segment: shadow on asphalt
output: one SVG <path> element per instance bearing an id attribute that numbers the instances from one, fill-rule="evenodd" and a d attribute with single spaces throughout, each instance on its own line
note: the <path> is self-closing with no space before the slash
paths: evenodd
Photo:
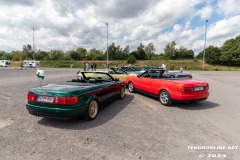
<path id="1" fill-rule="evenodd" d="M 174 105 L 176 107 L 187 110 L 202 110 L 214 108 L 219 106 L 219 104 L 205 100 L 205 101 L 194 102 L 182 103 L 183 104 L 178 103 Z"/>
<path id="2" fill-rule="evenodd" d="M 94 120 L 90 121 L 86 121 L 81 118 L 82 119 L 72 120 L 54 119 L 48 118 L 41 118 L 38 122 L 39 124 L 56 128 L 66 129 L 79 130 L 84 130 L 100 126 L 105 123 L 109 121 L 115 117 L 118 114 L 133 100 L 134 96 L 132 95 L 126 94 L 123 100 L 120 100 L 112 98 L 107 102 L 109 103 L 105 103 L 101 105 L 97 116 Z"/>
<path id="3" fill-rule="evenodd" d="M 197 101 L 193 102 L 189 101 L 175 102 L 171 105 L 166 107 L 176 107 L 181 109 L 190 110 L 201 110 L 214 108 L 219 106 L 219 104 L 205 100 L 203 101 Z M 160 103 L 158 104 L 163 106 L 159 101 L 159 99 L 155 97 L 151 96 L 150 95 L 139 92 L 138 92 L 134 94 L 137 94 L 148 97 L 149 98 L 150 98 L 159 102 Z"/>

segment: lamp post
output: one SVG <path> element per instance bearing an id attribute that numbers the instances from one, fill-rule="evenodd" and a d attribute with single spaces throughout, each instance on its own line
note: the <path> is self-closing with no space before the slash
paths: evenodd
<path id="1" fill-rule="evenodd" d="M 108 67 L 108 23 L 106 23 L 107 29 L 107 69 Z"/>
<path id="2" fill-rule="evenodd" d="M 34 51 L 35 47 L 34 46 L 34 28 L 32 28 L 33 32 L 33 44 L 32 48 L 33 60 L 35 60 Z"/>
<path id="3" fill-rule="evenodd" d="M 208 20 L 206 20 L 205 34 L 205 38 L 204 47 L 203 57 L 203 61 L 202 64 L 203 62 L 202 67 L 202 71 L 204 71 L 205 58 L 205 54 L 206 42 L 207 28 L 207 24 Z"/>

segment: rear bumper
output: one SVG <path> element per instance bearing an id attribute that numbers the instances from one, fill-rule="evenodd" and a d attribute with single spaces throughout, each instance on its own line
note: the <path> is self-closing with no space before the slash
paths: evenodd
<path id="1" fill-rule="evenodd" d="M 191 94 L 187 95 L 189 94 L 171 94 L 171 98 L 174 100 L 179 101 L 184 101 L 199 100 L 204 100 L 208 98 L 209 94 L 209 92 L 203 92 L 205 93 Z"/>
<path id="2" fill-rule="evenodd" d="M 84 115 L 87 107 L 87 106 L 88 105 L 74 108 L 57 108 L 43 107 L 31 104 L 26 104 L 26 107 L 29 113 L 36 116 L 45 117 L 53 118 L 66 119 L 72 119 L 80 117 Z"/>

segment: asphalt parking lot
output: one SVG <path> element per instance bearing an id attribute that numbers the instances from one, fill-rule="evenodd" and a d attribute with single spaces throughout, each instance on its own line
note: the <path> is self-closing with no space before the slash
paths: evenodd
<path id="1" fill-rule="evenodd" d="M 194 103 L 182 103 L 174 104 L 170 107 L 162 106 L 157 99 L 137 93 L 132 94 L 127 91 L 124 100 L 110 100 L 109 103 L 103 106 L 95 120 L 89 122 L 81 120 L 61 120 L 36 117 L 29 114 L 25 107 L 27 100 L 26 96 L 29 88 L 39 86 L 39 81 L 36 75 L 36 69 L 0 68 L 0 160 L 11 159 L 34 159 L 38 160 L 47 159 L 101 159 L 105 160 L 126 159 L 143 159 L 176 160 L 219 159 L 240 160 L 240 100 L 240 72 L 202 71 L 188 71 L 196 79 L 207 81 L 210 86 L 210 97 L 205 101 Z M 58 81 L 65 81 L 75 77 L 78 69 L 57 69 L 45 68 L 45 78 L 41 84 Z"/>

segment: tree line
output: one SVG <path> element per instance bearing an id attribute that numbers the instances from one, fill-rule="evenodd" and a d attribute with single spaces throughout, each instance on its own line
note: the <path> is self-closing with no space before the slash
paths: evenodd
<path id="1" fill-rule="evenodd" d="M 237 37 L 230 39 L 224 42 L 224 43 L 221 47 L 211 46 L 207 47 L 205 50 L 205 62 L 209 63 L 210 64 L 215 64 L 231 66 L 240 66 L 240 35 L 237 36 Z M 198 60 L 199 59 L 203 57 L 203 51 L 201 51 L 197 56 Z"/>
<path id="2" fill-rule="evenodd" d="M 176 48 L 176 43 L 177 42 L 173 41 L 167 44 L 164 49 L 164 53 L 156 53 L 155 47 L 153 43 L 150 43 L 145 46 L 141 43 L 134 51 L 130 52 L 129 46 L 122 48 L 121 46 L 114 43 L 110 44 L 108 48 L 108 60 L 126 60 L 130 63 L 133 63 L 137 60 L 154 60 L 158 59 L 161 60 L 165 59 L 167 60 L 190 59 L 195 59 L 193 58 L 202 59 L 203 57 L 203 51 L 199 52 L 197 56 L 194 56 L 193 50 L 182 47 Z M 22 51 L 13 51 L 9 53 L 3 52 L 5 51 L 0 51 L 0 59 L 3 59 L 15 61 L 29 60 L 33 59 L 40 60 L 107 60 L 107 51 L 103 51 L 93 48 L 87 51 L 85 48 L 78 48 L 75 50 L 66 51 L 58 50 L 45 51 L 41 50 L 37 50 L 33 52 L 31 44 L 26 44 L 28 45 L 23 45 Z M 226 41 L 222 47 L 210 46 L 205 49 L 205 63 L 216 64 L 234 66 L 240 65 L 240 35 L 235 38 L 230 39 Z"/>

